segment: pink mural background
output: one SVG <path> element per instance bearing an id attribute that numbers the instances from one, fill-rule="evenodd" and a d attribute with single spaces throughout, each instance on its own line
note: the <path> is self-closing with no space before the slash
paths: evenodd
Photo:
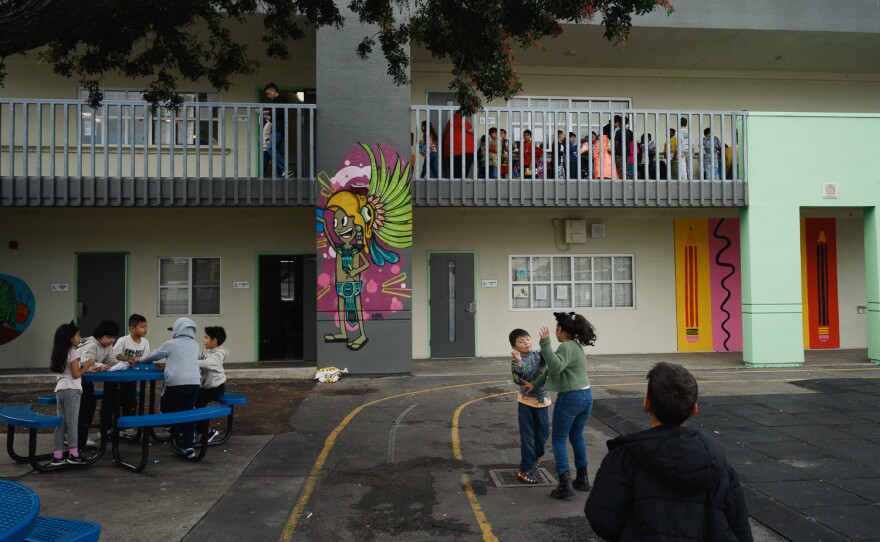
<path id="1" fill-rule="evenodd" d="M 738 219 L 727 218 L 725 219 L 709 219 L 708 224 L 708 236 L 709 248 L 713 345 L 713 351 L 742 351 L 742 301 L 740 262 L 740 227 Z"/>
<path id="2" fill-rule="evenodd" d="M 363 274 L 363 288 L 361 299 L 365 321 L 387 318 L 406 307 L 411 296 L 411 284 L 405 270 L 409 266 L 404 256 L 410 252 L 390 249 L 400 256 L 396 263 L 387 263 L 383 266 L 371 265 Z M 366 191 L 370 180 L 370 159 L 362 147 L 355 145 L 341 158 L 336 174 L 328 179 L 326 175 L 319 175 L 320 192 L 317 213 L 323 213 L 329 196 L 340 190 Z M 317 306 L 319 311 L 334 315 L 334 322 L 339 325 L 338 299 L 334 282 L 336 252 L 331 243 L 328 243 L 321 223 L 317 222 L 316 240 L 319 260 Z M 408 162 L 393 147 L 386 145 L 373 146 L 374 153 L 379 148 L 385 157 L 387 170 L 391 170 L 399 159 L 402 167 Z M 346 323 L 346 329 L 358 329 Z"/>

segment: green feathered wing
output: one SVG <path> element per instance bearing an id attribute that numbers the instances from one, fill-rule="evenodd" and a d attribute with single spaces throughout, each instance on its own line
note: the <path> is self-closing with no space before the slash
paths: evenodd
<path id="1" fill-rule="evenodd" d="M 407 165 L 401 169 L 401 162 L 398 157 L 393 170 L 389 175 L 384 154 L 380 148 L 378 165 L 375 156 L 370 146 L 360 144 L 369 155 L 371 166 L 371 173 L 368 188 L 368 195 L 379 210 L 380 219 L 374 226 L 374 234 L 384 243 L 390 247 L 401 249 L 410 247 L 412 243 L 412 197 L 410 187 L 410 180 L 411 164 Z"/>

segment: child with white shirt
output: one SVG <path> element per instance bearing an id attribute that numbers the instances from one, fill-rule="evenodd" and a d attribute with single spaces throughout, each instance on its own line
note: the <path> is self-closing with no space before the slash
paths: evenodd
<path id="1" fill-rule="evenodd" d="M 146 317 L 135 313 L 130 316 L 128 322 L 130 333 L 118 339 L 113 349 L 116 361 L 133 365 L 150 352 L 149 343 L 146 337 L 148 329 Z M 126 416 L 135 414 L 137 402 L 136 394 L 137 382 L 124 382 L 120 383 L 105 383 L 105 396 L 101 411 L 103 417 L 108 414 L 108 419 L 114 419 L 121 415 Z M 133 427 L 120 431 L 120 437 L 131 440 L 137 437 L 137 431 Z M 119 404 L 112 404 L 113 393 L 106 393 L 114 388 L 118 388 Z"/>

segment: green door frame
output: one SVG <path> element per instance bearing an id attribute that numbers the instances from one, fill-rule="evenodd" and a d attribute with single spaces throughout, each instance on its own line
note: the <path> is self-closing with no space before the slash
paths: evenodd
<path id="1" fill-rule="evenodd" d="M 474 297 L 477 298 L 477 252 L 474 250 L 430 250 L 426 252 L 427 256 L 426 260 L 427 274 L 427 286 L 426 290 L 427 294 L 427 326 L 428 348 L 428 358 L 431 358 L 431 311 L 430 288 L 431 283 L 430 268 L 430 256 L 433 254 L 442 254 L 446 253 L 463 254 L 469 253 L 473 255 L 474 269 L 473 267 L 474 289 Z M 477 327 L 477 319 L 475 316 L 474 323 L 474 335 L 475 357 L 479 351 Z"/>
<path id="2" fill-rule="evenodd" d="M 259 298 L 260 286 L 259 282 L 260 274 L 260 256 L 303 256 L 313 254 L 309 252 L 295 251 L 274 251 L 270 252 L 255 252 L 254 281 L 255 286 L 253 290 L 254 302 L 254 360 L 259 361 L 259 336 L 260 332 L 259 319 Z"/>

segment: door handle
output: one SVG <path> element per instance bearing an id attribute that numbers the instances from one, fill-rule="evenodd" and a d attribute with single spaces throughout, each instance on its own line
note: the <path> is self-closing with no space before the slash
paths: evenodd
<path id="1" fill-rule="evenodd" d="M 80 302 L 79 301 L 76 305 L 76 318 L 79 319 L 84 318 L 86 314 L 86 308 L 84 303 Z"/>
<path id="2" fill-rule="evenodd" d="M 472 313 L 470 314 L 475 314 L 476 312 L 476 303 L 473 301 L 468 304 L 468 307 L 465 312 Z"/>

